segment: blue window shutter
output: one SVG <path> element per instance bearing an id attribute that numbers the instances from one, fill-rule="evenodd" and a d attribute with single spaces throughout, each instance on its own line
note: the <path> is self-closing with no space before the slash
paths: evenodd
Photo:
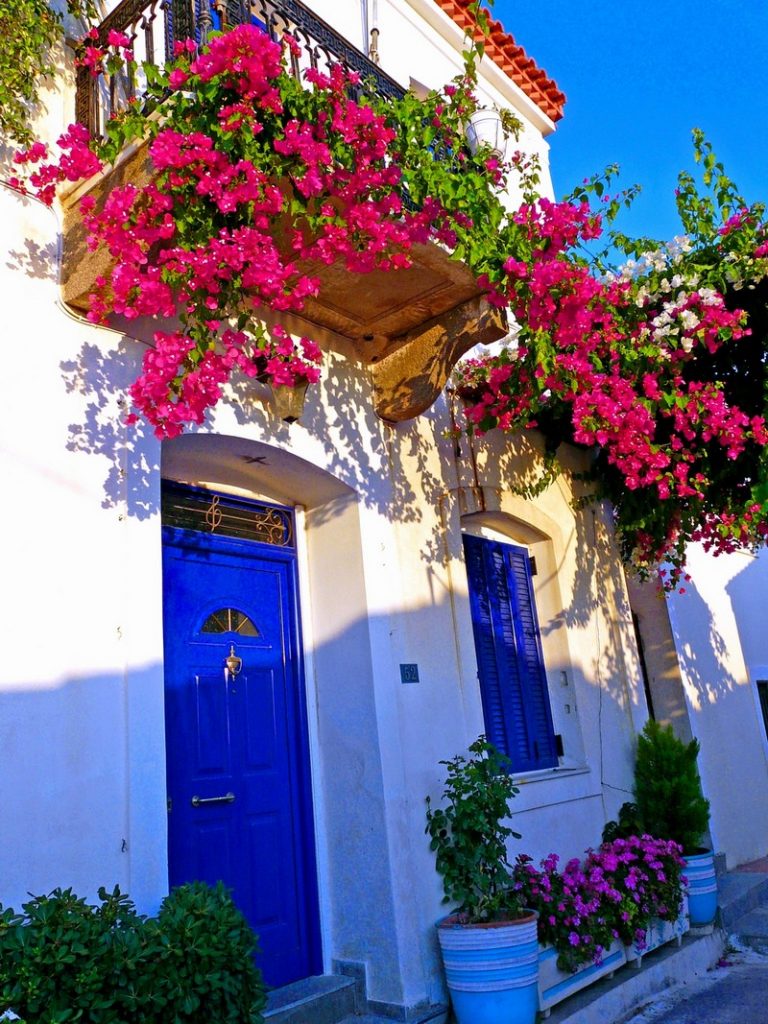
<path id="1" fill-rule="evenodd" d="M 508 755 L 515 770 L 523 772 L 557 765 L 557 754 L 531 581 L 530 558 L 524 549 L 465 534 L 464 541 L 469 585 L 470 603 L 487 737 Z"/>
<path id="2" fill-rule="evenodd" d="M 504 631 L 498 615 L 498 599 L 492 590 L 493 578 L 492 566 L 489 580 L 489 567 L 486 560 L 484 542 L 478 538 L 466 534 L 464 542 L 469 583 L 470 602 L 487 738 L 509 756 L 516 745 L 515 738 L 508 735 L 508 724 L 520 723 L 522 718 L 520 689 L 502 683 L 506 671 L 505 644 L 501 645 L 502 664 L 499 664 L 499 652 L 496 640 L 497 634 Z"/>

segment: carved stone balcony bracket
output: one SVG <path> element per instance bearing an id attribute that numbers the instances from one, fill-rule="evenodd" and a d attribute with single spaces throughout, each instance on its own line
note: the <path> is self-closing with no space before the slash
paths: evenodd
<path id="1" fill-rule="evenodd" d="M 433 404 L 446 384 L 453 368 L 462 355 L 478 344 L 489 344 L 503 337 L 508 329 L 505 313 L 489 304 L 484 297 L 478 296 L 424 323 L 392 343 L 399 342 L 398 346 L 370 367 L 374 386 L 374 403 L 377 414 L 388 422 L 401 422 L 417 416 Z"/>

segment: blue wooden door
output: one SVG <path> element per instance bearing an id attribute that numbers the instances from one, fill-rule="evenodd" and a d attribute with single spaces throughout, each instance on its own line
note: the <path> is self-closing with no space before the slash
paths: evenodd
<path id="1" fill-rule="evenodd" d="M 278 987 L 321 970 L 305 708 L 300 656 L 293 552 L 271 546 L 168 527 L 164 529 L 164 606 L 166 723 L 170 885 L 188 881 L 225 882 L 259 939 L 261 952 L 257 959 L 268 984 Z M 242 663 L 236 675 L 226 665 L 230 655 Z"/>

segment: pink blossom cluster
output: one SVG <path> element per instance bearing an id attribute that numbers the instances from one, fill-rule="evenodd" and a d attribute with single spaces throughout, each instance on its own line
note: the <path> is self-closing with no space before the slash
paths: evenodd
<path id="1" fill-rule="evenodd" d="M 201 354 L 198 342 L 184 333 L 156 331 L 154 338 L 155 345 L 145 356 L 144 373 L 128 388 L 135 412 L 130 414 L 128 422 L 134 422 L 139 412 L 150 421 L 161 424 L 164 438 L 178 436 L 189 422 L 202 423 L 209 408 L 216 404 L 233 369 L 238 366 L 245 375 L 275 384 L 294 387 L 302 383 L 314 383 L 319 381 L 322 352 L 308 337 L 295 340 L 277 323 L 268 334 L 263 331 L 257 336 L 227 328 L 222 332 L 220 349 L 209 348 Z"/>
<path id="2" fill-rule="evenodd" d="M 603 955 L 619 933 L 611 917 L 612 903 L 606 900 L 603 891 L 585 872 L 578 859 L 569 860 L 561 871 L 558 867 L 559 857 L 551 853 L 536 867 L 529 855 L 519 855 L 512 872 L 513 886 L 522 897 L 526 906 L 538 911 L 538 936 L 541 944 L 552 945 L 558 952 L 558 964 L 563 969 L 572 971 L 585 964 L 602 962 Z"/>
<path id="3" fill-rule="evenodd" d="M 105 69 L 113 71 L 125 64 L 130 64 L 134 63 L 133 45 L 131 39 L 126 35 L 113 29 L 109 30 L 105 41 L 101 40 L 99 30 L 94 27 L 87 34 L 80 47 L 75 60 L 76 66 L 88 68 L 91 76 L 95 78 L 105 73 Z"/>
<path id="4" fill-rule="evenodd" d="M 399 187 L 401 172 L 391 152 L 396 133 L 370 105 L 349 98 L 359 77 L 334 64 L 327 75 L 311 69 L 305 75 L 309 88 L 302 88 L 285 73 L 282 47 L 253 25 L 241 25 L 213 39 L 201 53 L 191 42 L 176 45 L 176 59 L 163 73 L 158 90 L 169 95 L 162 118 L 143 127 L 150 132 L 149 152 L 155 172 L 149 186 L 119 185 L 98 202 L 89 194 L 80 203 L 90 247 L 108 249 L 112 263 L 91 297 L 89 318 L 98 323 L 115 313 L 127 318 L 181 319 L 181 330 L 159 330 L 131 392 L 135 409 L 148 418 L 161 438 L 179 433 L 185 423 L 199 423 L 236 367 L 249 373 L 248 346 L 231 328 L 233 319 L 257 316 L 259 310 L 302 312 L 307 300 L 318 294 L 319 282 L 308 266 L 339 264 L 354 274 L 410 267 L 412 245 L 433 239 L 456 243 L 442 204 L 428 198 L 417 210 L 404 212 Z M 102 166 L 84 129 L 74 126 L 60 142 L 62 156 L 40 167 L 29 179 L 45 202 L 53 202 L 56 182 L 94 174 Z M 279 384 L 316 379 L 317 346 L 305 338 L 295 344 L 277 327 L 268 359 L 259 358 L 257 375 Z M 48 153 L 37 145 L 18 158 L 20 162 L 42 161 Z M 102 67 L 91 46 L 82 59 L 97 73 Z M 125 49 L 128 40 L 109 37 L 110 46 Z"/>
<path id="5" fill-rule="evenodd" d="M 90 297 L 90 319 L 149 317 L 164 322 L 131 393 L 135 406 L 164 438 L 203 418 L 235 371 L 282 383 L 310 381 L 317 371 L 316 348 L 306 338 L 294 343 L 278 324 L 269 343 L 259 325 L 270 313 L 302 313 L 320 289 L 319 266 L 335 266 L 353 274 L 408 268 L 416 245 L 437 242 L 469 263 L 490 303 L 511 308 L 520 326 L 518 349 L 475 363 L 458 389 L 474 430 L 540 428 L 553 452 L 562 439 L 595 449 L 596 478 L 616 509 L 624 552 L 642 571 L 667 558 L 673 565 L 667 584 L 679 581 L 685 543 L 696 538 L 717 553 L 765 538 L 767 518 L 752 475 L 736 468 L 762 459 L 768 437 L 760 403 L 736 400 L 712 368 L 732 365 L 751 342 L 745 314 L 726 301 L 727 286 L 768 279 L 768 232 L 752 211 L 739 208 L 710 242 L 723 271 L 700 283 L 687 237 L 633 260 L 614 275 L 600 273 L 580 252 L 602 232 L 601 217 L 583 200 L 560 202 L 531 198 L 536 166 L 522 153 L 512 155 L 527 200 L 510 217 L 501 211 L 497 194 L 505 168 L 487 154 L 472 158 L 461 144 L 464 121 L 475 105 L 470 72 L 431 101 L 429 118 L 388 117 L 359 96 L 359 78 L 339 65 L 307 71 L 302 85 L 285 71 L 285 49 L 298 58 L 298 45 L 287 35 L 279 45 L 254 26 L 240 25 L 199 49 L 191 39 L 175 43 L 175 61 L 149 78 L 147 108 L 159 116 L 150 118 L 130 108 L 111 123 L 103 145 L 75 125 L 60 139 L 57 159 L 38 142 L 16 157 L 32 188 L 49 204 L 59 183 L 92 176 L 128 142 L 146 139 L 154 174 L 146 187 L 125 184 L 81 204 L 90 247 L 108 250 L 112 262 Z M 97 75 L 133 58 L 127 36 L 91 32 L 79 61 Z M 438 149 L 455 174 L 449 185 L 429 171 Z M 495 252 L 479 239 L 484 231 L 493 235 Z"/>
<path id="6" fill-rule="evenodd" d="M 626 944 L 635 943 L 643 949 L 648 922 L 653 918 L 671 921 L 677 918 L 681 910 L 685 881 L 682 871 L 684 864 L 681 846 L 674 841 L 643 835 L 616 839 L 602 844 L 598 850 L 589 852 L 584 868 L 590 886 L 615 905 L 617 934 Z"/>
<path id="7" fill-rule="evenodd" d="M 768 431 L 762 415 L 748 415 L 728 399 L 719 384 L 695 378 L 698 358 L 716 355 L 723 345 L 744 344 L 749 335 L 743 311 L 728 308 L 723 295 L 710 288 L 681 288 L 676 296 L 667 280 L 657 294 L 649 294 L 647 285 L 629 279 L 600 277 L 572 253 L 576 246 L 599 233 L 599 224 L 586 205 L 541 200 L 522 206 L 513 219 L 523 229 L 530 253 L 507 258 L 503 268 L 507 278 L 494 286 L 510 303 L 522 328 L 518 350 L 486 361 L 485 368 L 474 366 L 472 388 L 463 387 L 467 420 L 480 432 L 496 427 L 511 431 L 541 425 L 555 410 L 571 441 L 588 447 L 597 446 L 609 471 L 618 473 L 626 491 L 641 491 L 647 501 L 701 502 L 713 484 L 712 467 L 720 464 L 712 449 L 719 448 L 727 461 L 768 445 Z M 671 519 L 662 539 L 656 531 L 637 531 L 633 538 L 635 563 L 648 564 L 676 554 L 680 524 Z M 722 531 L 701 527 L 712 546 L 718 547 Z"/>
<path id="8" fill-rule="evenodd" d="M 569 860 L 561 871 L 558 856 L 552 853 L 536 867 L 528 855 L 519 855 L 512 873 L 512 885 L 522 896 L 526 905 L 539 912 L 539 941 L 554 946 L 559 955 L 558 962 L 562 969 L 573 970 L 591 962 L 601 962 L 604 953 L 615 939 L 644 948 L 646 928 L 652 917 L 673 921 L 680 912 L 684 887 L 682 851 L 677 843 L 644 835 L 614 840 L 589 853 L 583 864 L 577 859 Z"/>
<path id="9" fill-rule="evenodd" d="M 29 148 L 14 154 L 14 162 L 21 167 L 29 165 L 40 165 L 23 181 L 17 177 L 10 177 L 9 184 L 26 194 L 29 189 L 49 206 L 54 202 L 57 185 L 65 181 L 75 182 L 98 173 L 103 168 L 103 162 L 90 147 L 90 137 L 86 128 L 78 124 L 72 124 L 57 140 L 59 155 L 55 162 L 43 163 L 49 156 L 48 147 L 40 142 L 33 143 Z"/>

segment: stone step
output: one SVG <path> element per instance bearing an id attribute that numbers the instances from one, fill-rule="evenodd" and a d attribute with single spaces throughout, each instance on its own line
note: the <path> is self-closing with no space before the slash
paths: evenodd
<path id="1" fill-rule="evenodd" d="M 747 914 L 768 902 L 768 873 L 755 871 L 742 871 L 736 870 L 718 878 L 718 892 L 720 912 L 720 921 L 724 929 L 729 932 L 736 931 L 737 922 Z"/>
<path id="2" fill-rule="evenodd" d="M 338 1024 L 393 1024 L 392 1018 L 388 1018 L 379 1015 L 365 1014 L 346 1017 Z"/>
<path id="3" fill-rule="evenodd" d="M 322 975 L 308 978 L 270 992 L 264 1018 L 266 1024 L 337 1024 L 350 1017 L 356 1021 L 361 1019 L 354 1016 L 357 1009 L 354 978 L 338 975 Z"/>
<path id="4" fill-rule="evenodd" d="M 760 952 L 768 952 L 768 906 L 760 906 L 744 915 L 736 922 L 731 931 L 742 943 Z"/>
<path id="5" fill-rule="evenodd" d="M 724 943 L 723 933 L 715 928 L 709 934 L 685 935 L 679 948 L 673 942 L 643 957 L 641 970 L 627 965 L 618 970 L 612 978 L 605 978 L 572 996 L 553 1008 L 546 1024 L 609 1024 L 627 1019 L 643 1005 L 651 1005 L 660 995 L 676 985 L 689 985 L 694 977 L 703 977 L 722 955 Z"/>

